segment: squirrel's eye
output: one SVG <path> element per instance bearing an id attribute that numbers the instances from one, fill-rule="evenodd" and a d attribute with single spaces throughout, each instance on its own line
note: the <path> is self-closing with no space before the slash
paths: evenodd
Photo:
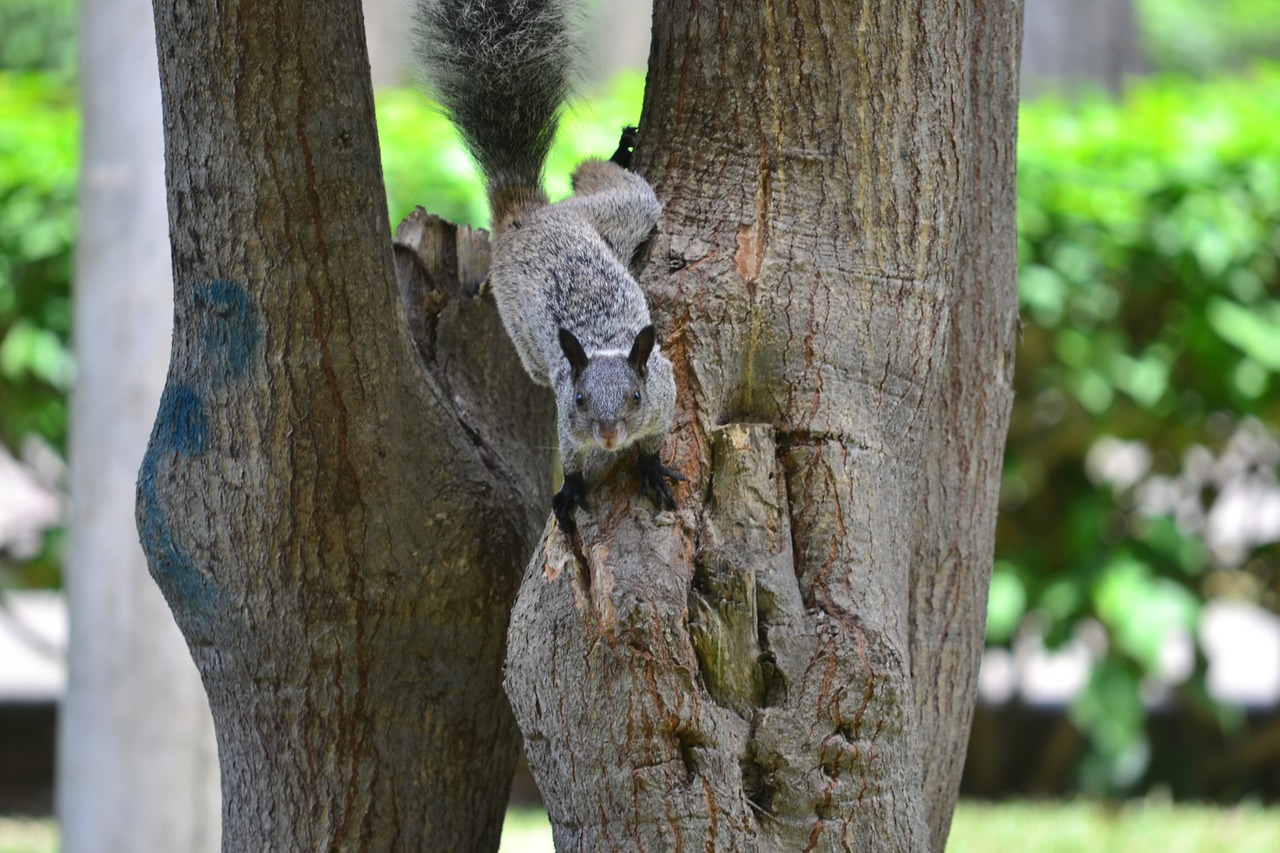
<path id="1" fill-rule="evenodd" d="M 576 395 L 575 400 L 576 404 L 580 407 L 585 406 L 585 400 L 584 396 L 580 391 Z"/>
<path id="2" fill-rule="evenodd" d="M 640 403 L 642 398 L 641 393 L 638 389 L 633 391 L 632 398 L 635 403 Z"/>

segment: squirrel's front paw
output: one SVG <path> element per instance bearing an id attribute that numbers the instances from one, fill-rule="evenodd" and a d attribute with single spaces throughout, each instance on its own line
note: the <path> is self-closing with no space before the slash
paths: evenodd
<path id="1" fill-rule="evenodd" d="M 586 500 L 587 492 L 583 476 L 579 473 L 565 475 L 561 489 L 553 498 L 552 507 L 560 527 L 566 532 L 572 531 L 576 526 L 572 516 L 575 506 L 585 510 L 590 509 Z"/>
<path id="2" fill-rule="evenodd" d="M 637 141 L 638 129 L 634 126 L 628 126 L 623 129 L 618 147 L 609 160 L 625 169 L 630 169 L 632 156 Z"/>
<path id="3" fill-rule="evenodd" d="M 675 509 L 676 505 L 667 482 L 668 479 L 674 481 L 684 481 L 688 479 L 675 471 L 665 467 L 656 453 L 639 452 L 638 465 L 642 480 L 642 491 L 647 495 L 651 495 L 659 509 L 668 508 Z"/>

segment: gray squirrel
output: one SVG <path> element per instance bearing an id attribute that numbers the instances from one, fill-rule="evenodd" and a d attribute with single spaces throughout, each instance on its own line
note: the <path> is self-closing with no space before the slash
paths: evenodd
<path id="1" fill-rule="evenodd" d="M 489 281 L 504 325 L 530 377 L 555 392 L 560 450 L 564 467 L 563 486 L 553 499 L 553 510 L 563 530 L 572 528 L 574 507 L 586 508 L 586 478 L 602 469 L 613 455 L 635 444 L 644 491 L 653 493 L 657 505 L 675 507 L 667 481 L 685 478 L 662 465 L 657 452 L 672 425 L 676 392 L 672 364 L 660 351 L 644 295 L 629 270 L 629 263 L 660 217 L 661 206 L 648 182 L 628 170 L 635 129 L 629 127 L 612 159 L 583 161 L 572 176 L 574 196 L 550 205 L 542 187 L 542 173 L 579 52 L 569 29 L 576 10 L 570 0 L 415 0 L 418 57 L 426 80 L 482 170 L 487 183 L 493 234 Z"/>

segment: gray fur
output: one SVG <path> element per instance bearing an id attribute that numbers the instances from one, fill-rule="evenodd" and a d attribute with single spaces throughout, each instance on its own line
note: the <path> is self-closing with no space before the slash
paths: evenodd
<path id="1" fill-rule="evenodd" d="M 573 8 L 567 0 L 414 0 L 416 48 L 427 83 L 459 131 L 492 186 L 501 183 L 540 188 L 543 164 L 555 134 L 560 110 L 569 92 L 574 63 L 579 55 L 569 31 Z"/>
<path id="2" fill-rule="evenodd" d="M 416 0 L 421 42 L 419 55 L 440 99 L 485 174 L 495 217 L 489 280 L 502 320 L 531 378 L 555 391 L 561 452 L 566 475 L 594 474 L 617 451 L 635 445 L 647 456 L 654 456 L 672 425 L 676 392 L 672 365 L 656 345 L 644 364 L 631 365 L 627 358 L 640 331 L 652 324 L 645 296 L 628 269 L 629 260 L 657 223 L 662 207 L 646 181 L 614 163 L 595 159 L 580 164 L 574 175 L 575 196 L 549 206 L 542 194 L 541 174 L 576 51 L 568 34 L 570 3 L 558 0 Z M 585 351 L 588 363 L 576 376 L 560 345 L 560 329 L 569 330 Z"/>

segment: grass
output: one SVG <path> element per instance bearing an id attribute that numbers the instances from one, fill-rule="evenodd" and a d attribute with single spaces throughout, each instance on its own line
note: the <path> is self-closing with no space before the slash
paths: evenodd
<path id="1" fill-rule="evenodd" d="M 553 849 L 551 828 L 545 813 L 541 808 L 511 808 L 506 814 L 499 853 L 552 853 Z"/>
<path id="2" fill-rule="evenodd" d="M 58 849 L 58 836 L 56 824 L 50 819 L 7 818 L 0 816 L 0 853 L 55 853 Z"/>
<path id="3" fill-rule="evenodd" d="M 1014 802 L 994 804 L 963 802 L 956 813 L 947 853 L 1075 853 L 1084 850 L 1096 853 L 1269 853 L 1280 850 L 1280 809 L 1253 805 L 1223 808 L 1142 801 L 1115 806 L 1083 802 L 1059 803 Z M 535 809 L 514 809 L 507 813 L 500 853 L 552 853 L 551 829 L 543 812 Z M 51 820 L 0 818 L 0 853 L 55 853 L 58 848 L 57 825 Z"/>
<path id="4" fill-rule="evenodd" d="M 994 804 L 963 801 L 956 814 L 946 853 L 1124 853 L 1271 853 L 1280 850 L 1280 809 L 1249 806 L 1226 808 L 1141 801 L 1119 805 L 1084 802 L 1035 802 L 1016 801 Z M 543 812 L 533 809 L 514 809 L 507 814 L 500 853 L 552 853 L 550 827 Z"/>
<path id="5" fill-rule="evenodd" d="M 1076 853 L 1083 850 L 1096 853 L 1268 853 L 1280 850 L 1280 809 L 1251 805 L 1223 808 L 1204 805 L 1175 805 L 1154 801 L 1139 801 L 1117 805 L 1082 802 L 1061 803 L 1020 801 L 995 804 L 963 802 L 956 814 L 946 853 Z"/>

